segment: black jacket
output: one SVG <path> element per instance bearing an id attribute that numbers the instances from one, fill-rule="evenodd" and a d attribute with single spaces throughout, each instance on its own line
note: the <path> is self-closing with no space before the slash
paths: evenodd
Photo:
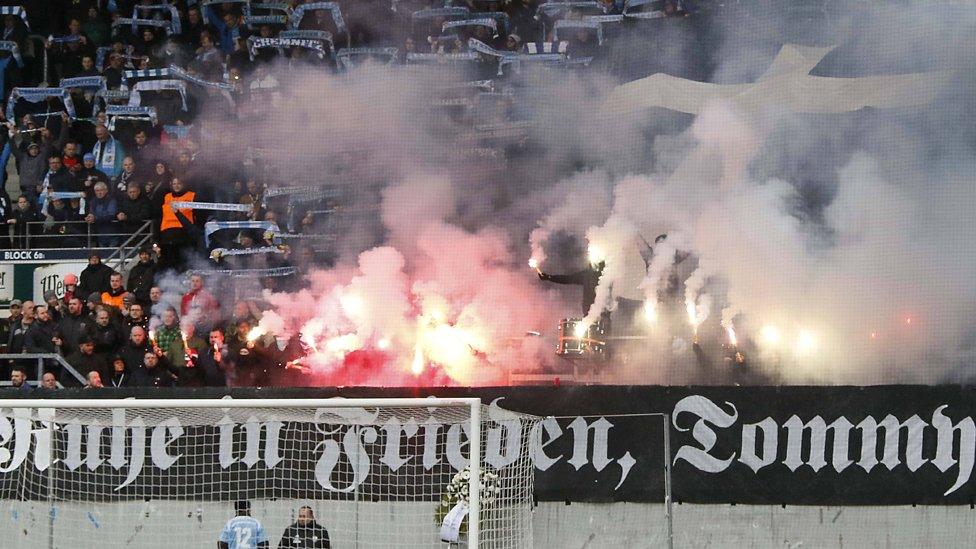
<path id="1" fill-rule="evenodd" d="M 113 270 L 102 262 L 96 265 L 89 265 L 81 272 L 78 287 L 82 299 L 86 299 L 92 293 L 97 292 L 100 294 L 110 290 L 110 278 Z"/>
<path id="2" fill-rule="evenodd" d="M 144 367 L 139 367 L 133 371 L 130 386 L 137 387 L 171 387 L 173 384 L 173 378 L 171 372 L 162 365 L 162 360 L 152 371 Z"/>
<path id="3" fill-rule="evenodd" d="M 135 346 L 130 339 L 119 351 L 118 353 L 123 359 L 129 372 L 133 372 L 143 364 L 144 355 L 151 350 L 151 346 L 148 341 L 144 342 L 142 346 Z"/>
<path id="4" fill-rule="evenodd" d="M 596 289 L 603 269 L 595 269 L 591 267 L 581 271 L 567 275 L 539 274 L 540 279 L 558 284 L 579 285 L 583 287 L 582 304 L 582 313 L 585 317 L 596 298 Z"/>
<path id="5" fill-rule="evenodd" d="M 78 349 L 78 343 L 82 335 L 87 334 L 89 327 L 92 323 L 89 317 L 83 314 L 75 316 L 68 314 L 63 317 L 59 323 L 58 332 L 62 340 L 64 352 L 70 353 Z"/>
<path id="6" fill-rule="evenodd" d="M 89 328 L 89 335 L 95 343 L 95 353 L 113 354 L 118 351 L 126 340 L 116 326 L 110 321 L 108 325 L 104 326 L 100 326 L 96 323 Z"/>
<path id="7" fill-rule="evenodd" d="M 141 303 L 146 304 L 150 303 L 149 296 L 150 290 L 154 284 L 154 279 L 156 271 L 156 263 L 152 261 L 145 263 L 138 262 L 130 269 L 127 284 L 127 290 L 135 295 L 137 300 Z"/>
<path id="8" fill-rule="evenodd" d="M 138 198 L 134 200 L 125 195 L 118 201 L 118 212 L 126 214 L 126 219 L 121 222 L 121 228 L 124 233 L 134 233 L 142 224 L 153 219 L 153 210 L 151 201 L 141 194 Z"/>
<path id="9" fill-rule="evenodd" d="M 48 175 L 48 188 L 58 192 L 76 192 L 82 190 L 73 174 L 66 168 L 63 167 L 57 171 Z"/>
<path id="10" fill-rule="evenodd" d="M 87 377 L 88 373 L 92 371 L 98 371 L 102 379 L 107 379 L 109 369 L 105 359 L 98 354 L 86 355 L 77 350 L 67 358 L 67 362 L 83 377 Z M 63 371 L 62 374 L 61 384 L 68 386 L 79 386 L 80 384 L 76 379 L 65 371 Z"/>
<path id="11" fill-rule="evenodd" d="M 52 339 L 56 335 L 57 329 L 56 323 L 52 320 L 45 322 L 35 319 L 25 334 L 25 348 L 28 353 L 56 353 L 57 351 Z"/>
<path id="12" fill-rule="evenodd" d="M 277 548 L 281 549 L 331 549 L 329 535 L 327 530 L 316 522 L 313 522 L 307 525 L 301 525 L 296 522 L 286 528 Z"/>

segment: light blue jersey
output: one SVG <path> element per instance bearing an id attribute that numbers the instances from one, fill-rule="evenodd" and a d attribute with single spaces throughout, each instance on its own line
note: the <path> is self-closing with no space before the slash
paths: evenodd
<path id="1" fill-rule="evenodd" d="M 258 520 L 250 516 L 235 516 L 227 522 L 220 535 L 220 541 L 227 543 L 230 549 L 256 549 L 259 543 L 268 542 L 268 538 L 264 529 Z"/>

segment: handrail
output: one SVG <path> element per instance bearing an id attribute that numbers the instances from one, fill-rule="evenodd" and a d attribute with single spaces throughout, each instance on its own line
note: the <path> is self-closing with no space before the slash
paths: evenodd
<path id="1" fill-rule="evenodd" d="M 27 227 L 25 234 L 19 235 L 14 231 L 14 238 L 24 238 L 24 249 L 31 250 L 60 249 L 65 246 L 32 246 L 30 241 L 56 241 L 61 238 L 84 238 L 86 247 L 91 248 L 100 246 L 93 246 L 93 237 L 115 237 L 126 238 L 122 245 L 111 247 L 120 248 L 126 247 L 130 241 L 142 234 L 140 241 L 135 245 L 140 247 L 151 234 L 151 222 L 147 221 L 134 232 L 92 233 L 92 224 L 83 220 L 55 222 L 46 221 L 31 221 L 26 223 Z M 38 233 L 30 229 L 38 226 L 44 227 L 54 225 L 85 225 L 85 232 L 69 234 L 46 234 L 42 231 Z M 118 225 L 118 221 L 113 221 L 113 225 Z"/>
<path id="2" fill-rule="evenodd" d="M 41 380 L 44 372 L 44 360 L 54 360 L 60 363 L 62 367 L 66 371 L 75 377 L 80 383 L 84 384 L 88 381 L 64 359 L 61 355 L 53 353 L 23 353 L 19 354 L 11 353 L 0 353 L 0 360 L 37 360 L 37 381 Z"/>
<path id="3" fill-rule="evenodd" d="M 107 263 L 115 259 L 118 263 L 115 270 L 123 274 L 127 274 L 124 272 L 127 261 L 133 256 L 132 251 L 138 252 L 152 237 L 152 222 L 146 221 L 137 231 L 119 245 L 105 261 Z M 132 242 L 138 238 L 134 243 Z M 127 254 L 126 250 L 129 250 Z"/>

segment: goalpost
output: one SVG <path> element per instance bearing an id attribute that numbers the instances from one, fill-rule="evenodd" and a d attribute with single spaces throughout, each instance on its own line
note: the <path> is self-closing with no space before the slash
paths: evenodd
<path id="1" fill-rule="evenodd" d="M 235 515 L 235 502 L 248 501 L 251 515 L 262 524 L 271 548 L 277 547 L 286 528 L 295 523 L 300 508 L 308 507 L 327 531 L 333 547 L 444 547 L 442 523 L 454 523 L 453 536 L 461 546 L 505 548 L 532 546 L 533 468 L 529 449 L 537 417 L 482 405 L 477 398 L 335 399 L 204 400 L 0 400 L 0 511 L 7 514 L 0 527 L 4 548 L 115 547 L 214 547 L 226 522 Z"/>

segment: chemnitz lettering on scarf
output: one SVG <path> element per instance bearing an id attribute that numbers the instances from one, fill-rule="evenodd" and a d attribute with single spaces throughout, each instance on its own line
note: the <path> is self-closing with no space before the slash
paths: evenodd
<path id="1" fill-rule="evenodd" d="M 468 465 L 469 424 L 441 424 L 432 417 L 391 418 L 377 423 L 377 409 L 346 410 L 342 424 L 333 422 L 334 410 L 318 409 L 312 422 L 260 420 L 254 416 L 241 423 L 225 415 L 213 425 L 185 425 L 175 416 L 149 424 L 136 410 L 112 409 L 110 422 L 83 424 L 73 421 L 58 421 L 58 410 L 50 409 L 4 409 L 0 415 L 0 473 L 24 474 L 20 468 L 31 465 L 40 473 L 56 466 L 59 482 L 92 481 L 91 475 L 103 475 L 115 493 L 139 484 L 142 490 L 165 490 L 169 477 L 158 472 L 193 463 L 193 469 L 204 476 L 262 469 L 270 472 L 283 463 L 313 473 L 317 485 L 325 491 L 351 493 L 373 475 L 388 475 L 419 464 L 427 471 L 446 465 L 457 471 Z M 564 427 L 552 417 L 529 427 L 492 403 L 482 435 L 486 445 L 483 457 L 486 466 L 499 470 L 514 466 L 519 460 L 530 459 L 541 472 L 563 461 L 577 471 L 590 465 L 596 472 L 617 468 L 616 488 L 622 486 L 636 461 L 628 452 L 616 457 L 608 455 L 608 438 L 613 425 L 605 418 L 575 418 Z M 296 437 L 314 442 L 308 454 L 296 454 Z"/>
<path id="2" fill-rule="evenodd" d="M 855 424 L 843 416 L 825 418 L 818 414 L 805 420 L 794 414 L 781 425 L 771 417 L 738 426 L 739 409 L 731 402 L 717 403 L 703 396 L 693 395 L 677 401 L 672 416 L 673 428 L 680 432 L 690 431 L 695 443 L 679 446 L 674 456 L 674 463 L 686 462 L 698 470 L 708 473 L 723 473 L 739 463 L 756 473 L 767 468 L 785 467 L 792 473 L 803 467 L 808 467 L 816 474 L 828 466 L 838 474 L 851 467 L 858 467 L 868 473 L 881 464 L 890 472 L 903 466 L 913 473 L 925 467 L 932 467 L 945 474 L 955 467 L 955 477 L 942 495 L 947 497 L 970 481 L 976 456 L 976 426 L 972 417 L 965 417 L 956 423 L 944 414 L 949 405 L 943 404 L 934 409 L 929 422 L 915 414 L 903 420 L 889 413 L 880 420 L 870 414 Z M 715 448 L 718 437 L 715 430 L 728 430 L 738 430 L 740 451 L 719 453 Z M 935 441 L 935 455 L 923 456 L 926 438 Z M 851 456 L 852 442 L 859 442 L 860 454 Z M 827 447 L 827 432 L 832 432 L 832 445 Z M 883 437 L 879 453 L 878 438 Z M 762 434 L 762 446 L 756 445 Z M 809 449 L 804 460 L 804 447 Z"/>

